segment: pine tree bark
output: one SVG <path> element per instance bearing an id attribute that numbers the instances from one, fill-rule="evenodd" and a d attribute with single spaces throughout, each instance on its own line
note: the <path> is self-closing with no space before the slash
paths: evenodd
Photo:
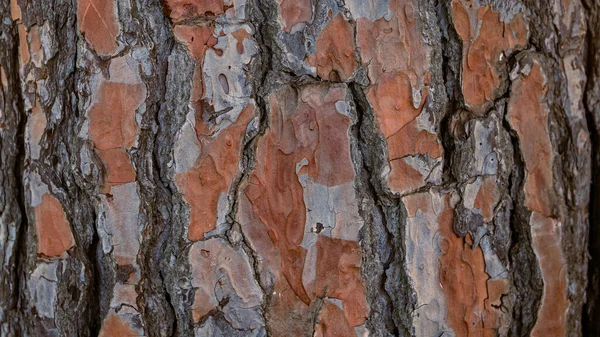
<path id="1" fill-rule="evenodd" d="M 600 100 L 600 4 L 594 0 L 516 1 L 426 0 L 2 0 L 0 8 L 0 336 L 600 336 Z"/>

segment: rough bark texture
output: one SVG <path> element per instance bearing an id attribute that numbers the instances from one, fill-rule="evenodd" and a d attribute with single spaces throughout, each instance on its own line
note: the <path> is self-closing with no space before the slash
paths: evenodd
<path id="1" fill-rule="evenodd" d="M 2 0 L 0 10 L 0 336 L 600 336 L 600 88 L 600 4 L 594 0 L 447 0 Z"/>

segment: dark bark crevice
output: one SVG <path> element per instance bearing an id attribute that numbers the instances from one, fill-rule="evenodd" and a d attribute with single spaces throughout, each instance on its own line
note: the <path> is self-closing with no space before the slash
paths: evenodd
<path id="1" fill-rule="evenodd" d="M 184 230 L 186 225 L 184 215 L 184 203 L 173 181 L 168 177 L 172 174 L 168 164 L 172 159 L 171 151 L 174 146 L 176 136 L 176 132 L 184 121 L 186 113 L 184 108 L 189 100 L 192 83 L 193 62 L 184 47 L 173 41 L 169 51 L 168 62 L 169 66 L 165 77 L 166 91 L 156 118 L 157 132 L 153 150 L 154 164 L 158 166 L 156 170 L 155 179 L 159 182 L 156 197 L 160 202 L 156 210 L 156 215 L 160 214 L 160 221 L 164 222 L 164 231 L 160 234 L 163 244 L 157 248 L 162 286 L 166 289 L 165 298 L 174 315 L 171 336 L 188 336 L 193 334 L 191 322 L 191 318 L 186 310 L 194 294 L 186 287 L 180 287 L 181 282 L 186 283 L 190 268 L 186 258 L 190 247 L 186 244 Z"/>
<path id="2" fill-rule="evenodd" d="M 354 158 L 359 161 L 360 171 L 357 175 L 360 183 L 358 191 L 359 195 L 366 199 L 368 207 L 361 207 L 360 213 L 366 223 L 361 232 L 361 246 L 364 251 L 362 273 L 365 280 L 377 279 L 376 283 L 369 280 L 367 290 L 371 308 L 370 319 L 368 323 L 372 332 L 381 335 L 385 333 L 395 336 L 410 336 L 411 314 L 414 309 L 414 298 L 406 270 L 403 266 L 404 252 L 402 241 L 404 231 L 401 219 L 406 218 L 400 215 L 401 206 L 399 200 L 390 197 L 378 177 L 383 165 L 380 155 L 377 150 L 383 148 L 384 140 L 377 134 L 374 114 L 364 93 L 365 88 L 358 83 L 350 83 L 352 99 L 357 113 L 357 122 L 354 126 L 353 130 L 357 143 L 357 148 L 360 158 Z M 395 287 L 389 289 L 392 282 Z"/>
<path id="3" fill-rule="evenodd" d="M 600 108 L 598 104 L 600 100 L 600 58 L 598 54 L 600 46 L 600 21 L 600 5 L 597 1 L 583 0 L 583 4 L 586 10 L 587 18 L 587 27 L 585 45 L 585 72 L 587 79 L 583 102 L 586 114 L 586 120 L 590 134 L 591 152 L 591 162 L 592 182 L 590 190 L 590 198 L 588 210 L 589 221 L 588 246 L 589 261 L 587 274 L 586 301 L 583 310 L 582 324 L 583 334 L 587 336 L 595 336 L 600 335 L 600 227 Z"/>
<path id="4" fill-rule="evenodd" d="M 128 31 L 139 36 L 139 47 L 147 48 L 152 69 L 152 75 L 142 74 L 142 80 L 146 86 L 145 111 L 140 127 L 140 142 L 138 151 L 132 157 L 138 172 L 137 177 L 140 191 L 141 211 L 145 218 L 143 238 L 140 243 L 140 251 L 138 255 L 142 276 L 139 285 L 138 307 L 145 323 L 145 331 L 150 336 L 172 336 L 177 329 L 176 310 L 166 286 L 166 281 L 160 262 L 170 235 L 170 218 L 164 216 L 163 208 L 168 208 L 172 205 L 167 205 L 172 198 L 161 180 L 161 163 L 164 159 L 156 156 L 159 138 L 156 131 L 160 124 L 159 118 L 167 92 L 168 60 L 175 39 L 169 34 L 170 30 L 169 20 L 164 16 L 161 2 L 157 0 L 146 1 L 140 0 L 131 3 L 131 17 L 136 18 L 123 27 Z"/>
<path id="5" fill-rule="evenodd" d="M 26 208 L 24 179 L 23 175 L 26 157 L 25 140 L 25 131 L 27 119 L 24 109 L 24 101 L 19 73 L 19 41 L 16 22 L 11 20 L 10 28 L 3 23 L 3 28 L 0 34 L 5 36 L 2 40 L 6 42 L 3 53 L 6 58 L 2 65 L 7 76 L 10 93 L 8 102 L 4 101 L 7 108 L 9 102 L 13 104 L 3 113 L 15 113 L 12 117 L 14 125 L 6 125 L 15 129 L 13 137 L 2 137 L 2 151 L 6 151 L 9 160 L 1 165 L 9 165 L 12 160 L 12 177 L 7 177 L 12 184 L 3 185 L 3 188 L 13 188 L 6 192 L 14 195 L 14 201 L 17 207 L 9 210 L 16 213 L 11 215 L 15 219 L 16 229 L 14 248 L 11 259 L 13 259 L 12 268 L 8 271 L 13 275 L 6 275 L 11 281 L 9 287 L 12 287 L 12 293 L 8 294 L 10 306 L 6 308 L 9 330 L 15 334 L 24 333 L 22 324 L 23 316 L 23 303 L 21 294 L 23 289 L 26 276 L 25 261 L 27 257 L 27 247 L 26 243 L 27 231 L 29 225 Z M 7 5 L 5 9 L 8 15 L 9 9 Z"/>
<path id="6" fill-rule="evenodd" d="M 509 270 L 511 282 L 515 286 L 508 299 L 503 298 L 502 306 L 512 308 L 509 312 L 512 316 L 510 334 L 516 336 L 528 336 L 536 322 L 537 314 L 542 295 L 542 283 L 538 261 L 531 245 L 531 236 L 529 220 L 530 212 L 524 206 L 525 165 L 523 160 L 518 137 L 506 118 L 508 103 L 511 93 L 512 81 L 508 74 L 515 66 L 522 52 L 518 50 L 508 55 L 505 64 L 505 81 L 502 87 L 502 92 L 498 94 L 489 108 L 480 116 L 475 115 L 466 105 L 462 90 L 461 81 L 463 62 L 462 41 L 452 23 L 451 2 L 436 3 L 437 14 L 440 18 L 442 33 L 442 46 L 444 86 L 449 99 L 446 113 L 440 123 L 440 137 L 444 150 L 444 186 L 454 189 L 460 196 L 462 204 L 463 198 L 460 186 L 465 183 L 458 175 L 463 172 L 458 151 L 461 141 L 452 129 L 452 119 L 461 119 L 460 126 L 472 120 L 488 118 L 493 111 L 499 112 L 502 126 L 509 135 L 512 144 L 513 170 L 508 179 L 508 195 L 504 195 L 498 205 L 505 203 L 510 216 L 508 221 L 511 231 L 508 252 L 508 261 L 503 261 Z M 464 228 L 462 215 L 457 207 L 453 231 L 462 238 L 469 232 L 474 237 L 469 228 Z M 493 228 L 497 226 L 494 215 Z M 461 113 L 467 116 L 465 121 Z"/>

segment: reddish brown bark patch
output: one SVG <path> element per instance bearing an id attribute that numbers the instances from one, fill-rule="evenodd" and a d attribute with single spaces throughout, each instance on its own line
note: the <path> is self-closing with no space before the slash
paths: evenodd
<path id="1" fill-rule="evenodd" d="M 38 241 L 37 245 L 38 253 L 48 257 L 56 257 L 60 256 L 69 249 L 74 246 L 75 243 L 73 235 L 62 206 L 58 200 L 49 194 L 45 193 L 42 197 L 42 202 L 34 208 L 36 231 Z"/>
<path id="2" fill-rule="evenodd" d="M 355 331 L 348 322 L 344 314 L 346 310 L 343 310 L 333 303 L 326 301 L 323 305 L 319 313 L 318 320 L 313 337 L 348 337 L 357 336 Z"/>
<path id="3" fill-rule="evenodd" d="M 100 155 L 103 159 L 107 170 L 107 175 L 105 179 L 106 184 L 111 186 L 123 184 L 129 182 L 135 181 L 136 175 L 130 157 L 124 149 L 120 148 L 115 148 L 111 149 L 99 150 Z"/>
<path id="4" fill-rule="evenodd" d="M 368 306 L 366 302 L 366 298 L 365 289 L 360 277 L 361 256 L 360 249 L 357 242 L 330 238 L 323 236 L 319 236 L 317 243 L 317 275 L 315 283 L 315 295 L 319 297 L 326 297 L 340 299 L 344 304 L 344 312 L 345 320 L 349 325 L 353 327 L 361 325 L 365 322 L 368 311 Z"/>
<path id="5" fill-rule="evenodd" d="M 176 183 L 190 206 L 190 222 L 188 234 L 188 239 L 194 241 L 203 239 L 205 234 L 215 228 L 217 223 L 219 197 L 224 193 L 228 193 L 232 183 L 239 170 L 239 163 L 241 155 L 241 144 L 248 124 L 254 116 L 255 110 L 254 105 L 249 105 L 242 112 L 234 124 L 222 130 L 216 136 L 206 132 L 198 134 L 198 139 L 201 145 L 201 153 L 194 168 L 176 176 Z M 197 129 L 204 130 L 210 129 L 209 125 L 198 126 L 204 123 L 198 119 Z"/>
<path id="6" fill-rule="evenodd" d="M 8 86 L 8 81 L 6 71 L 1 65 L 0 68 L 0 83 L 1 83 L 3 88 L 6 89 Z"/>
<path id="7" fill-rule="evenodd" d="M 333 81 L 346 81 L 352 76 L 358 67 L 358 63 L 354 55 L 356 47 L 354 43 L 353 28 L 349 22 L 345 20 L 341 12 L 327 24 L 318 37 L 316 43 L 316 53 L 308 56 L 308 64 L 317 68 L 317 73 L 320 78 L 327 79 Z"/>
<path id="8" fill-rule="evenodd" d="M 230 7 L 225 5 L 224 0 L 163 0 L 169 13 L 170 18 L 175 22 L 178 22 L 183 20 L 200 16 L 204 16 L 213 18 L 225 12 Z"/>
<path id="9" fill-rule="evenodd" d="M 101 84 L 98 94 L 97 103 L 92 106 L 89 112 L 89 137 L 94 143 L 95 147 L 101 150 L 119 148 L 128 148 L 132 146 L 137 135 L 138 129 L 135 119 L 135 111 L 143 101 L 144 97 L 143 92 L 143 85 L 139 85 L 105 82 Z"/>
<path id="10" fill-rule="evenodd" d="M 10 4 L 11 16 L 12 20 L 15 21 L 19 19 L 21 19 L 21 10 L 19 5 L 18 4 L 17 0 L 10 0 Z"/>
<path id="11" fill-rule="evenodd" d="M 136 177 L 129 156 L 125 150 L 133 145 L 138 133 L 138 128 L 135 118 L 135 112 L 144 100 L 144 89 L 142 84 L 130 84 L 103 82 L 98 90 L 97 103 L 92 106 L 89 111 L 89 136 L 98 150 L 107 170 L 107 175 L 104 186 L 108 189 L 112 186 L 134 181 Z"/>
<path id="12" fill-rule="evenodd" d="M 18 26 L 19 44 L 19 55 L 20 65 L 22 66 L 29 62 L 30 58 L 29 47 L 27 39 L 27 32 L 26 28 L 23 24 L 19 22 L 17 25 Z"/>
<path id="13" fill-rule="evenodd" d="M 123 320 L 120 316 L 110 311 L 104 321 L 100 332 L 98 337 L 115 337 L 119 336 L 128 337 L 135 337 L 140 336 L 138 331 L 132 328 L 131 324 Z"/>
<path id="14" fill-rule="evenodd" d="M 420 28 L 415 19 L 415 14 L 413 1 L 408 0 L 390 0 L 388 6 L 392 18 L 380 18 L 374 22 L 362 17 L 357 19 L 357 41 L 360 48 L 361 59 L 368 69 L 369 78 L 373 84 L 377 84 L 381 76 L 387 73 L 394 74 L 398 72 L 404 72 L 410 79 L 410 83 L 420 91 L 429 70 L 429 48 L 425 42 Z"/>
<path id="15" fill-rule="evenodd" d="M 103 55 L 112 55 L 117 51 L 118 45 L 116 39 L 120 32 L 120 28 L 117 18 L 114 0 L 77 0 L 77 16 L 79 29 L 86 39 L 97 53 Z"/>
<path id="16" fill-rule="evenodd" d="M 391 190 L 395 192 L 405 192 L 413 190 L 425 185 L 426 176 L 413 167 L 403 159 L 398 159 L 389 161 L 391 171 L 387 179 L 387 183 Z"/>
<path id="17" fill-rule="evenodd" d="M 352 182 L 356 176 L 350 154 L 349 128 L 352 122 L 350 117 L 338 111 L 336 103 L 345 100 L 347 89 L 343 86 L 309 85 L 297 90 L 291 88 L 283 89 L 269 97 L 270 126 L 265 135 L 260 138 L 257 151 L 257 165 L 244 190 L 244 196 L 249 204 L 241 206 L 242 217 L 260 224 L 260 229 L 251 230 L 249 234 L 257 250 L 264 250 L 274 279 L 273 307 L 269 312 L 273 317 L 269 320 L 270 328 L 284 332 L 287 327 L 294 327 L 294 333 L 302 334 L 303 327 L 297 321 L 310 320 L 309 311 L 318 297 L 326 296 L 339 299 L 344 305 L 344 318 L 353 327 L 363 323 L 368 311 L 363 286 L 360 277 L 361 252 L 356 242 L 326 237 L 322 232 L 311 250 L 316 250 L 315 259 L 309 259 L 306 249 L 302 246 L 307 218 L 303 187 L 298 178 L 303 177 L 323 186 L 335 186 Z M 304 280 L 304 273 L 314 276 Z"/>
<path id="18" fill-rule="evenodd" d="M 39 27 L 35 25 L 30 28 L 30 31 L 28 35 L 29 39 L 29 46 L 30 50 L 31 58 L 36 67 L 41 67 L 43 60 L 43 56 L 44 56 L 41 43 Z"/>
<path id="19" fill-rule="evenodd" d="M 205 51 L 217 44 L 217 40 L 214 36 L 214 26 L 210 22 L 193 26 L 183 26 L 179 25 L 174 28 L 175 37 L 180 41 L 186 44 L 191 55 L 197 63 L 202 63 Z"/>
<path id="20" fill-rule="evenodd" d="M 372 105 L 377 122 L 383 136 L 387 140 L 389 169 L 386 183 L 392 192 L 402 194 L 407 193 L 425 185 L 428 178 L 435 179 L 431 174 L 431 169 L 441 162 L 442 148 L 435 134 L 418 126 L 416 119 L 429 117 L 420 116 L 423 112 L 423 107 L 429 94 L 429 66 L 431 49 L 426 43 L 415 13 L 413 2 L 404 0 L 390 0 L 388 6 L 390 17 L 386 16 L 374 21 L 364 17 L 359 17 L 356 22 L 356 37 L 362 62 L 368 68 L 368 76 L 371 83 L 367 90 L 367 98 Z M 407 157 L 418 157 L 419 163 Z"/>
<path id="21" fill-rule="evenodd" d="M 566 270 L 562 270 L 566 262 L 561 243 L 561 223 L 554 219 L 556 204 L 552 167 L 554 154 L 548 128 L 548 119 L 549 109 L 545 101 L 547 89 L 545 75 L 538 61 L 533 61 L 528 74 L 522 74 L 514 81 L 508 108 L 508 120 L 519 136 L 521 150 L 525 164 L 526 177 L 525 184 L 525 206 L 533 212 L 530 219 L 533 249 L 538 259 L 544 284 L 542 301 L 538 310 L 538 317 L 531 336 L 565 335 L 566 330 L 566 313 L 568 306 L 566 284 Z"/>
<path id="22" fill-rule="evenodd" d="M 554 208 L 552 167 L 553 153 L 548 130 L 548 106 L 543 101 L 547 90 L 545 77 L 539 64 L 533 63 L 529 74 L 514 82 L 508 107 L 508 120 L 519 136 L 521 149 L 525 163 L 526 176 L 525 189 L 525 206 L 546 216 L 551 216 Z"/>
<path id="23" fill-rule="evenodd" d="M 531 218 L 532 232 L 532 241 L 535 253 L 538 259 L 544 283 L 544 287 L 542 299 L 539 309 L 536 323 L 531 333 L 532 337 L 555 336 L 564 336 L 566 332 L 566 310 L 568 306 L 567 299 L 567 291 L 566 264 L 561 245 L 561 224 L 554 219 L 546 217 L 536 212 L 532 212 Z"/>
<path id="24" fill-rule="evenodd" d="M 416 156 L 420 154 L 425 154 L 432 158 L 440 158 L 443 152 L 443 148 L 439 142 L 436 134 L 431 133 L 425 130 L 419 130 L 417 122 L 414 120 L 405 125 L 397 132 L 388 138 L 388 143 L 389 159 L 391 160 L 400 159 L 409 156 Z"/>
<path id="25" fill-rule="evenodd" d="M 203 62 L 206 51 L 217 44 L 217 39 L 215 36 L 214 25 L 210 23 L 204 23 L 194 26 L 175 26 L 174 31 L 175 37 L 186 45 L 190 54 L 196 63 L 196 66 L 193 77 L 193 88 L 191 94 L 192 105 L 196 111 L 198 118 L 202 119 L 203 107 L 202 101 L 204 94 L 204 89 L 202 67 Z M 238 39 L 238 44 L 240 43 Z"/>
<path id="26" fill-rule="evenodd" d="M 510 23 L 504 23 L 500 21 L 500 13 L 494 11 L 488 6 L 481 7 L 471 1 L 453 0 L 452 5 L 452 19 L 455 27 L 463 42 L 462 88 L 465 101 L 477 114 L 482 114 L 498 96 L 497 92 L 505 80 L 506 70 L 499 67 L 504 66 L 503 55 L 511 52 L 516 48 L 523 48 L 527 40 L 527 28 L 521 14 L 517 15 Z"/>
<path id="27" fill-rule="evenodd" d="M 490 305 L 501 299 L 501 295 L 507 290 L 505 280 L 491 280 L 485 271 L 485 261 L 481 247 L 473 248 L 473 241 L 468 233 L 464 239 L 455 234 L 453 227 L 454 221 L 454 211 L 447 205 L 439 218 L 440 234 L 444 237 L 440 243 L 441 252 L 439 277 L 441 286 L 447 301 L 447 321 L 457 336 L 495 336 L 501 327 L 500 317 L 501 312 Z M 493 293 L 489 292 L 488 287 L 492 288 Z"/>
<path id="28" fill-rule="evenodd" d="M 304 23 L 308 22 L 311 18 L 312 14 L 312 0 L 277 0 L 278 5 L 279 4 L 283 20 L 284 30 L 290 32 L 295 25 L 299 23 Z"/>
<path id="29" fill-rule="evenodd" d="M 416 118 L 421 112 L 427 93 L 427 88 L 422 99 L 417 108 L 414 107 L 412 97 L 412 88 L 410 78 L 404 73 L 399 73 L 383 75 L 378 83 L 373 86 L 369 91 L 367 97 L 373 106 L 375 114 L 381 130 L 386 139 L 396 133 Z"/>
<path id="30" fill-rule="evenodd" d="M 479 190 L 476 196 L 474 203 L 474 207 L 481 210 L 483 217 L 484 221 L 489 222 L 491 221 L 494 215 L 494 211 L 496 206 L 499 201 L 500 197 L 500 191 L 496 181 L 496 176 L 486 176 L 482 178 L 482 182 Z"/>

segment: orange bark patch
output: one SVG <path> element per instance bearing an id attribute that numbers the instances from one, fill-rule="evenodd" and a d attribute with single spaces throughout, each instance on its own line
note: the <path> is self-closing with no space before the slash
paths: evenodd
<path id="1" fill-rule="evenodd" d="M 206 51 L 207 50 L 217 44 L 217 40 L 215 36 L 214 28 L 211 24 L 206 23 L 193 26 L 181 26 L 179 25 L 174 28 L 174 35 L 181 42 L 186 44 L 191 55 L 196 62 L 202 63 L 203 58 Z"/>
<path id="2" fill-rule="evenodd" d="M 382 134 L 387 139 L 391 172 L 388 177 L 388 185 L 392 192 L 401 193 L 423 186 L 430 172 L 420 172 L 403 160 L 397 159 L 407 156 L 426 155 L 425 161 L 431 164 L 432 159 L 441 157 L 442 149 L 434 134 L 416 128 L 416 123 L 410 129 L 403 129 L 420 115 L 429 93 L 428 86 L 430 78 L 429 68 L 430 48 L 426 43 L 421 29 L 417 23 L 413 2 L 404 0 L 390 0 L 388 6 L 392 18 L 383 17 L 373 22 L 363 17 L 357 19 L 356 26 L 357 31 L 356 36 L 362 60 L 368 70 L 368 74 L 371 84 L 367 90 L 367 98 L 372 106 Z"/>
<path id="3" fill-rule="evenodd" d="M 255 109 L 253 105 L 249 105 L 242 112 L 234 124 L 221 131 L 215 136 L 206 133 L 198 135 L 201 146 L 201 153 L 194 168 L 176 176 L 176 184 L 183 193 L 186 200 L 190 206 L 190 222 L 188 234 L 188 239 L 194 241 L 201 240 L 207 232 L 213 230 L 216 226 L 218 211 L 218 204 L 221 194 L 227 193 L 239 169 L 239 162 L 241 154 L 241 144 L 248 124 L 254 116 Z M 208 125 L 198 127 L 199 124 L 203 124 L 202 120 L 197 120 L 197 129 L 211 129 Z"/>
<path id="4" fill-rule="evenodd" d="M 316 67 L 318 76 L 324 79 L 328 79 L 333 81 L 346 80 L 352 76 L 358 67 L 358 63 L 354 55 L 355 49 L 353 33 L 353 29 L 349 22 L 344 19 L 342 13 L 340 13 L 328 23 L 318 37 L 316 43 L 316 54 L 312 54 L 308 56 L 308 62 L 311 66 Z"/>
<path id="5" fill-rule="evenodd" d="M 521 149 L 525 163 L 526 172 L 525 193 L 525 206 L 546 216 L 551 216 L 554 206 L 552 198 L 553 192 L 552 161 L 553 154 L 548 129 L 548 106 L 543 102 L 546 91 L 545 79 L 539 64 L 534 63 L 529 74 L 514 82 L 508 107 L 508 120 L 519 136 Z"/>
<path id="6" fill-rule="evenodd" d="M 487 281 L 487 290 L 488 298 L 484 300 L 485 305 L 485 309 L 482 314 L 484 328 L 489 329 L 498 329 L 500 337 L 507 335 L 507 325 L 509 318 L 505 317 L 499 308 L 502 304 L 502 295 L 508 294 L 510 286 L 507 279 L 491 279 Z"/>
<path id="7" fill-rule="evenodd" d="M 118 47 L 116 39 L 119 34 L 120 29 L 116 14 L 115 4 L 114 0 L 78 0 L 77 7 L 78 12 L 77 15 L 79 29 L 97 53 L 103 55 L 112 55 L 116 52 Z"/>
<path id="8" fill-rule="evenodd" d="M 474 207 L 481 210 L 485 222 L 491 221 L 494 215 L 494 210 L 498 202 L 500 197 L 500 192 L 496 180 L 496 176 L 486 176 L 482 178 L 482 183 L 475 199 L 474 203 Z"/>
<path id="9" fill-rule="evenodd" d="M 21 19 L 21 10 L 19 5 L 18 4 L 17 0 L 10 0 L 10 4 L 11 16 L 12 20 L 15 21 L 19 19 Z"/>
<path id="10" fill-rule="evenodd" d="M 132 146 L 137 135 L 138 129 L 135 119 L 135 111 L 143 101 L 143 86 L 117 83 L 105 82 L 100 87 L 98 94 L 98 103 L 93 105 L 89 112 L 89 137 L 97 148 L 102 150 L 122 147 L 127 148 Z"/>
<path id="11" fill-rule="evenodd" d="M 97 103 L 90 108 L 89 115 L 89 137 L 99 151 L 108 173 L 105 183 L 108 187 L 128 182 L 135 181 L 135 174 L 128 155 L 124 149 L 133 146 L 138 130 L 135 118 L 135 110 L 140 106 L 144 99 L 143 84 L 128 84 L 105 82 L 100 85 L 98 93 Z"/>
<path id="12" fill-rule="evenodd" d="M 360 277 L 361 254 L 357 242 L 330 238 L 323 236 L 319 236 L 317 243 L 317 276 L 315 284 L 316 291 L 316 295 L 320 297 L 328 297 L 342 300 L 344 304 L 344 310 L 345 320 L 353 327 L 363 324 L 368 313 L 368 307 L 366 302 L 365 289 Z"/>
<path id="13" fill-rule="evenodd" d="M 329 302 L 325 302 L 320 310 L 318 318 L 318 322 L 315 328 L 314 337 L 349 337 L 356 336 L 356 331 L 350 326 L 344 314 L 346 312 L 333 303 Z"/>
<path id="14" fill-rule="evenodd" d="M 443 148 L 438 140 L 436 135 L 425 130 L 419 130 L 416 121 L 414 120 L 388 138 L 388 143 L 389 159 L 392 160 L 403 158 L 407 156 L 415 156 L 421 154 L 426 154 L 432 158 L 439 158 L 443 152 Z"/>
<path id="15" fill-rule="evenodd" d="M 506 24 L 500 21 L 500 14 L 487 6 L 481 7 L 471 2 L 467 6 L 460 0 L 454 0 L 452 4 L 452 17 L 454 25 L 463 42 L 463 63 L 462 88 L 466 103 L 478 114 L 484 113 L 486 109 L 497 96 L 496 90 L 502 85 L 502 74 L 499 67 L 502 63 L 501 54 L 510 52 L 514 49 L 525 45 L 527 37 L 527 29 L 521 15 L 516 16 L 512 22 Z"/>
<path id="16" fill-rule="evenodd" d="M 414 14 L 414 6 L 412 1 L 400 0 L 390 0 L 388 6 L 392 15 L 391 20 L 382 18 L 373 22 L 366 18 L 357 18 L 357 38 L 362 60 L 368 68 L 369 77 L 372 83 L 378 83 L 381 76 L 387 73 L 393 73 L 402 72 L 410 78 L 410 83 L 418 89 L 423 84 L 429 68 L 429 48 L 425 42 L 421 31 L 417 25 Z"/>
<path id="17" fill-rule="evenodd" d="M 49 194 L 45 193 L 42 197 L 42 202 L 38 205 L 34 207 L 36 230 L 38 241 L 37 245 L 38 253 L 48 257 L 55 257 L 60 256 L 75 244 L 73 235 L 62 206 L 58 200 Z"/>
<path id="18" fill-rule="evenodd" d="M 368 92 L 367 97 L 372 104 L 376 118 L 383 136 L 387 138 L 388 148 L 388 157 L 391 171 L 388 177 L 388 185 L 393 192 L 406 192 L 424 185 L 427 174 L 420 172 L 401 159 L 408 156 L 427 155 L 431 158 L 440 158 L 444 151 L 436 136 L 424 130 L 417 130 L 416 119 L 421 112 L 428 92 L 427 87 L 423 91 L 424 95 L 417 109 L 413 106 L 412 89 L 409 77 L 401 72 L 394 75 L 388 74 L 382 76 L 379 83 L 374 85 Z"/>
<path id="19" fill-rule="evenodd" d="M 121 148 L 109 149 L 99 150 L 100 156 L 104 160 L 107 171 L 106 183 L 112 186 L 134 181 L 136 178 L 136 174 L 133 168 L 131 160 L 129 156 L 125 150 Z"/>
<path id="20" fill-rule="evenodd" d="M 387 179 L 387 184 L 392 191 L 403 193 L 416 189 L 424 185 L 426 177 L 403 159 L 398 159 L 389 161 L 391 170 Z"/>
<path id="21" fill-rule="evenodd" d="M 246 188 L 244 193 L 240 195 L 238 218 L 243 227 L 244 232 L 257 256 L 262 257 L 258 261 L 261 270 L 259 277 L 273 288 L 273 292 L 264 294 L 269 297 L 269 304 L 264 313 L 269 316 L 268 324 L 269 330 L 273 336 L 307 336 L 312 334 L 314 313 L 310 311 L 311 307 L 303 302 L 294 292 L 283 275 L 281 257 L 278 250 L 277 242 L 272 239 L 274 234 L 270 233 L 268 227 L 259 220 L 247 195 L 252 193 L 252 189 Z"/>
<path id="22" fill-rule="evenodd" d="M 383 75 L 379 82 L 370 89 L 367 97 L 373 106 L 376 117 L 384 137 L 387 138 L 399 131 L 419 115 L 425 102 L 427 90 L 424 90 L 425 94 L 419 104 L 418 108 L 414 108 L 412 97 L 412 89 L 409 77 L 403 73 Z"/>
<path id="23" fill-rule="evenodd" d="M 277 307 L 277 320 L 269 322 L 276 328 L 294 324 L 298 331 L 303 328 L 295 325 L 293 317 L 298 316 L 305 320 L 306 309 L 314 303 L 315 296 L 324 295 L 338 298 L 344 303 L 346 320 L 352 327 L 363 323 L 368 311 L 359 272 L 361 255 L 356 242 L 320 237 L 316 244 L 316 261 L 314 265 L 305 266 L 307 262 L 307 250 L 301 246 L 304 236 L 307 209 L 304 200 L 304 191 L 298 177 L 305 175 L 320 185 L 335 186 L 353 182 L 355 174 L 350 154 L 349 128 L 352 122 L 350 118 L 336 110 L 336 102 L 345 99 L 346 91 L 344 86 L 311 85 L 301 88 L 298 92 L 291 88 L 284 89 L 270 96 L 268 101 L 270 109 L 270 126 L 265 135 L 260 138 L 257 150 L 257 165 L 244 190 L 244 195 L 251 204 L 243 209 L 246 218 L 251 218 L 265 226 L 259 249 L 272 245 L 274 251 L 270 255 L 276 255 L 279 265 L 274 266 L 276 278 L 273 301 Z M 314 274 L 315 280 L 303 280 L 305 267 Z M 309 289 L 304 288 L 305 281 Z"/>
<path id="24" fill-rule="evenodd" d="M 124 321 L 120 316 L 116 314 L 111 311 L 104 320 L 102 326 L 99 337 L 115 337 L 119 336 L 128 337 L 137 337 L 141 335 L 137 332 L 139 331 L 134 330 L 129 322 Z"/>
<path id="25" fill-rule="evenodd" d="M 538 317 L 531 336 L 563 335 L 566 333 L 565 321 L 566 311 L 568 306 L 566 288 L 566 271 L 562 269 L 566 263 L 561 244 L 561 228 L 559 222 L 551 218 L 555 205 L 552 167 L 554 154 L 550 140 L 548 125 L 549 108 L 544 102 L 547 89 L 545 76 L 541 67 L 537 62 L 533 62 L 528 75 L 523 75 L 514 82 L 508 107 L 508 120 L 519 136 L 521 149 L 525 163 L 526 172 L 525 191 L 525 206 L 533 211 L 530 219 L 533 249 L 538 259 L 544 283 L 542 301 L 538 310 Z"/>
<path id="26" fill-rule="evenodd" d="M 454 216 L 453 211 L 450 207 L 446 207 L 439 218 L 440 233 L 444 238 L 440 244 L 442 251 L 439 276 L 441 286 L 447 300 L 447 321 L 457 336 L 487 336 L 491 337 L 496 335 L 496 330 L 500 328 L 498 317 L 501 313 L 491 306 L 489 300 L 493 303 L 502 295 L 497 293 L 507 289 L 498 286 L 497 281 L 490 281 L 488 276 L 485 272 L 485 260 L 480 246 L 474 249 L 469 233 L 464 240 L 455 234 L 453 228 Z M 489 294 L 488 286 L 491 282 L 494 287 L 495 294 Z"/>
<path id="27" fill-rule="evenodd" d="M 409 217 L 412 218 L 416 217 L 419 210 L 424 213 L 431 212 L 431 196 L 427 193 L 415 193 L 417 194 L 412 194 L 403 198 L 402 201 L 407 211 Z"/>
<path id="28" fill-rule="evenodd" d="M 554 219 L 546 217 L 539 213 L 534 211 L 532 213 L 530 222 L 532 226 L 532 241 L 535 253 L 539 262 L 544 284 L 543 294 L 536 323 L 531 333 L 532 337 L 551 336 L 564 336 L 566 332 L 567 293 L 566 288 L 567 283 L 565 267 L 566 263 L 561 246 L 561 232 L 560 223 Z"/>
<path id="29" fill-rule="evenodd" d="M 19 55 L 20 65 L 22 66 L 27 63 L 29 62 L 30 58 L 29 47 L 27 39 L 27 32 L 26 28 L 22 23 L 18 23 L 19 47 Z"/>
<path id="30" fill-rule="evenodd" d="M 202 67 L 204 56 L 207 50 L 215 46 L 218 42 L 215 36 L 214 26 L 207 23 L 206 23 L 195 26 L 175 26 L 174 31 L 175 37 L 186 45 L 190 54 L 196 63 L 196 65 L 193 77 L 193 87 L 191 97 L 192 105 L 196 111 L 197 115 L 201 116 L 203 110 L 202 101 L 204 94 L 204 89 L 202 76 Z M 240 41 L 238 38 L 238 51 Z"/>
<path id="31" fill-rule="evenodd" d="M 0 66 L 0 83 L 2 84 L 3 88 L 7 88 L 8 86 L 8 81 L 6 72 L 2 66 Z"/>
<path id="32" fill-rule="evenodd" d="M 236 48 L 238 52 L 240 55 L 244 53 L 244 48 L 243 43 L 244 39 L 251 39 L 251 35 L 246 31 L 246 29 L 241 28 L 243 29 L 239 29 L 232 33 L 232 35 L 237 41 Z"/>
<path id="33" fill-rule="evenodd" d="M 39 26 L 31 26 L 29 36 L 29 45 L 31 57 L 33 62 L 37 67 L 41 67 L 43 59 L 43 52 L 40 37 Z"/>
<path id="34" fill-rule="evenodd" d="M 312 14 L 312 0 L 277 0 L 277 3 L 280 5 L 281 13 L 284 23 L 284 27 L 285 31 L 290 32 L 295 25 L 299 23 L 304 23 L 308 22 L 311 18 Z"/>
<path id="35" fill-rule="evenodd" d="M 223 0 L 163 0 L 169 12 L 169 16 L 175 23 L 187 19 L 202 16 L 214 17 L 223 13 L 228 9 Z"/>
<path id="36" fill-rule="evenodd" d="M 28 122 L 29 134 L 29 138 L 31 149 L 31 156 L 35 159 L 39 159 L 39 145 L 44 133 L 47 124 L 47 120 L 45 115 L 41 108 L 41 105 L 38 99 L 35 100 L 35 105 L 32 109 L 31 117 Z"/>

